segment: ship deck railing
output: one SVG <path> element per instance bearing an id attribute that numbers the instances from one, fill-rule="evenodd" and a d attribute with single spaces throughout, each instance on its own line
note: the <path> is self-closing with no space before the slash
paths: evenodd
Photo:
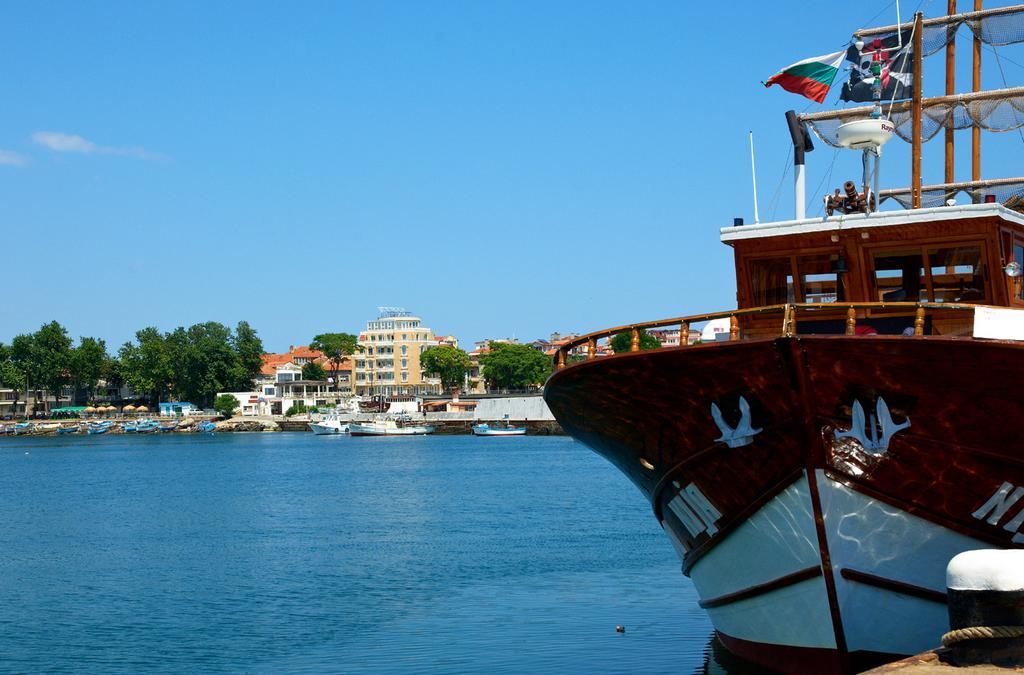
<path id="1" fill-rule="evenodd" d="M 957 337 L 974 337 L 975 315 L 978 309 L 1018 312 L 1022 310 L 978 304 L 951 302 L 821 302 L 817 303 L 790 303 L 729 310 L 622 325 L 578 336 L 559 345 L 554 359 L 556 370 L 604 356 L 608 349 L 599 349 L 599 343 L 624 333 L 630 336 L 630 352 L 641 351 L 641 333 L 649 330 L 662 329 L 679 330 L 679 349 L 702 344 L 700 336 L 691 341 L 690 334 L 697 325 L 720 319 L 729 319 L 728 331 L 716 336 L 715 343 L 803 335 L 859 335 L 858 327 L 870 330 L 880 322 L 904 319 L 907 327 L 901 332 L 877 333 L 910 337 L 938 336 Z"/>

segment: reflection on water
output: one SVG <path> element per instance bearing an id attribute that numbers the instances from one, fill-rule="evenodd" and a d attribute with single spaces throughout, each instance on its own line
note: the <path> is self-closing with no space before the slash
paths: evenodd
<path id="1" fill-rule="evenodd" d="M 702 667 L 710 624 L 668 541 L 638 491 L 607 462 L 567 438 L 478 439 L 473 437 L 375 438 L 317 437 L 310 434 L 225 434 L 209 436 L 31 438 L 0 441 L 0 671 L 39 671 L 474 672 L 694 672 Z"/>
<path id="2" fill-rule="evenodd" d="M 765 675 L 776 672 L 761 667 L 744 660 L 728 651 L 713 633 L 706 643 L 704 651 L 705 660 L 701 667 L 694 671 L 694 675 Z"/>

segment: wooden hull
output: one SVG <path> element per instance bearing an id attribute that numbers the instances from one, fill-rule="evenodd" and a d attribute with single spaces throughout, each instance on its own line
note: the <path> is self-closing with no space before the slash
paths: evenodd
<path id="1" fill-rule="evenodd" d="M 954 338 L 805 336 L 711 344 L 618 355 L 578 364 L 557 372 L 548 381 L 544 398 L 564 429 L 615 464 L 646 495 L 725 644 L 764 665 L 792 671 L 820 671 L 823 658 L 833 671 L 933 648 L 946 628 L 944 571 L 949 558 L 967 548 L 1024 546 L 1024 500 L 1014 489 L 1024 486 L 1024 458 L 1015 426 L 1021 410 L 1016 384 L 1024 377 L 1024 352 L 1018 343 Z"/>

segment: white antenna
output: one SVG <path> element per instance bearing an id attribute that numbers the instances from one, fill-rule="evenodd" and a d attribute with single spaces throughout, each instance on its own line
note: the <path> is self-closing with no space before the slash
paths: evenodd
<path id="1" fill-rule="evenodd" d="M 757 196 L 756 173 L 756 168 L 754 152 L 754 143 L 752 130 L 749 134 L 751 154 L 752 174 L 753 190 L 754 212 L 754 217 L 755 225 L 759 223 Z"/>

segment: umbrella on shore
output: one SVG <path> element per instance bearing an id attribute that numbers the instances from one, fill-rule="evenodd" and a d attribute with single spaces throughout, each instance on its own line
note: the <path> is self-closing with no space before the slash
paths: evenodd
<path id="1" fill-rule="evenodd" d="M 149 412 L 148 407 L 144 405 L 140 405 L 135 408 L 136 413 L 137 412 Z"/>
<path id="2" fill-rule="evenodd" d="M 88 406 L 81 412 L 86 413 L 93 413 L 97 412 L 97 409 L 91 406 Z"/>
<path id="3" fill-rule="evenodd" d="M 128 405 L 127 405 L 122 408 L 122 412 L 131 412 L 136 410 L 136 406 L 130 404 Z"/>

